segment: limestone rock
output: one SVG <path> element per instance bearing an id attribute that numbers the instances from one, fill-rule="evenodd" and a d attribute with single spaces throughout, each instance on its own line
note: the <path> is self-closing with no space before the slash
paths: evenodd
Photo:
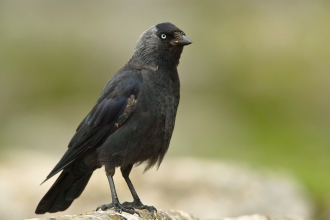
<path id="1" fill-rule="evenodd" d="M 44 218 L 40 218 L 26 219 L 27 220 L 90 220 L 94 219 L 101 220 L 152 220 L 150 219 L 159 220 L 197 220 L 199 219 L 185 212 L 181 211 L 176 211 L 172 210 L 168 211 L 159 210 L 153 213 L 146 210 L 138 210 L 139 215 L 136 214 L 132 215 L 128 213 L 124 212 L 120 213 L 116 212 L 112 209 L 105 211 L 97 211 L 87 212 L 77 215 L 65 215 L 53 217 Z"/>
<path id="2" fill-rule="evenodd" d="M 113 209 L 105 211 L 95 211 L 87 212 L 77 215 L 65 215 L 53 217 L 44 218 L 40 218 L 26 219 L 27 220 L 94 220 L 92 219 L 99 220 L 197 220 L 199 219 L 187 213 L 182 211 L 174 210 L 167 211 L 159 210 L 153 213 L 146 210 L 138 210 L 139 215 L 136 214 L 132 215 L 124 212 L 120 213 L 116 212 Z M 254 215 L 247 215 L 238 217 L 230 218 L 224 218 L 218 220 L 308 220 L 305 218 L 291 216 L 277 217 L 270 217 L 263 215 L 256 214 Z"/>

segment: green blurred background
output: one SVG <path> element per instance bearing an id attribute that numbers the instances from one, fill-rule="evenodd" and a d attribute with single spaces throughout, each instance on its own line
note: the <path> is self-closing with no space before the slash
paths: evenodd
<path id="1" fill-rule="evenodd" d="M 264 1 L 260 0 L 246 1 L 132 1 L 35 1 L 26 1 L 0 1 L 0 159 L 4 160 L 10 151 L 32 149 L 52 154 L 59 158 L 63 153 L 80 120 L 89 112 L 103 87 L 112 76 L 130 58 L 139 35 L 145 30 L 156 23 L 170 21 L 185 31 L 194 43 L 184 49 L 179 68 L 181 83 L 181 98 L 175 130 L 169 152 L 170 156 L 187 155 L 199 157 L 242 161 L 259 166 L 290 171 L 305 184 L 318 205 L 318 216 L 322 216 L 330 197 L 330 85 L 330 1 Z"/>

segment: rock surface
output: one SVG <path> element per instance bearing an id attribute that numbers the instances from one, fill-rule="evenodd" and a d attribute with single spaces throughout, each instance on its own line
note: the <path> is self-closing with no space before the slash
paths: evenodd
<path id="1" fill-rule="evenodd" d="M 122 213 L 118 213 L 112 210 L 105 211 L 95 211 L 83 213 L 79 215 L 67 215 L 52 217 L 44 218 L 24 219 L 27 220 L 91 220 L 95 219 L 100 220 L 156 220 L 197 220 L 199 219 L 185 212 L 181 211 L 173 210 L 167 211 L 159 210 L 155 213 L 149 212 L 146 210 L 142 210 L 138 211 L 139 215 L 136 214 L 132 215 L 124 212 Z M 289 216 L 277 217 L 269 217 L 262 215 L 254 214 L 256 215 L 249 215 L 232 218 L 224 218 L 218 220 L 308 220 L 300 217 Z"/>
<path id="2" fill-rule="evenodd" d="M 159 210 L 153 213 L 146 210 L 138 210 L 139 215 L 136 214 L 132 215 L 126 212 L 118 213 L 111 209 L 106 211 L 95 211 L 83 213 L 79 215 L 67 215 L 45 218 L 40 218 L 28 219 L 31 220 L 90 220 L 94 219 L 101 220 L 140 220 L 144 219 L 145 220 L 149 219 L 162 220 L 197 220 L 199 219 L 185 212 L 172 210 L 168 211 Z"/>

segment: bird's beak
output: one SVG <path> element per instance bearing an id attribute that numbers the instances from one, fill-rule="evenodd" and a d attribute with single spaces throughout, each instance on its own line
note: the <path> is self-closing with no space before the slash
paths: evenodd
<path id="1" fill-rule="evenodd" d="M 174 46 L 177 45 L 181 45 L 183 46 L 191 44 L 192 42 L 188 37 L 182 34 L 180 34 L 180 35 L 171 41 L 170 44 Z"/>

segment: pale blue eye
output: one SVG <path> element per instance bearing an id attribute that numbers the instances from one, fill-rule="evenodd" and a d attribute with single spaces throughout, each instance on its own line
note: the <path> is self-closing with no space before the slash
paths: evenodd
<path id="1" fill-rule="evenodd" d="M 166 34 L 161 34 L 161 38 L 164 39 L 166 39 Z"/>

